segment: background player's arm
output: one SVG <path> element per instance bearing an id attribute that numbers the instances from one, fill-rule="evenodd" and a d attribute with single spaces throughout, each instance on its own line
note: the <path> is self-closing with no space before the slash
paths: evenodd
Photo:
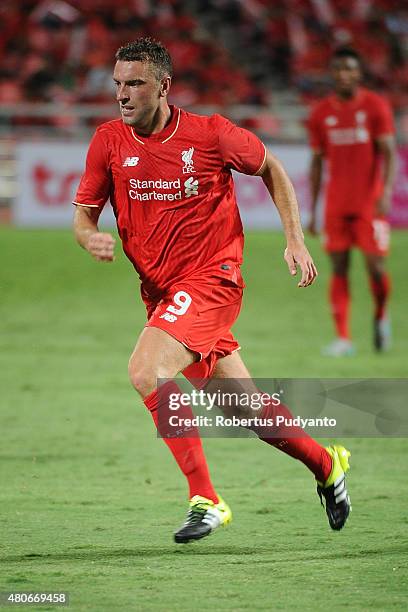
<path id="1" fill-rule="evenodd" d="M 319 151 L 314 150 L 312 154 L 310 165 L 309 174 L 311 201 L 311 206 L 310 217 L 308 227 L 308 231 L 313 235 L 318 235 L 317 224 L 317 214 L 316 216 L 319 195 L 322 181 L 323 159 L 323 154 Z"/>
<path id="2" fill-rule="evenodd" d="M 98 220 L 101 212 L 100 208 L 96 207 L 76 206 L 74 218 L 74 232 L 77 242 L 93 256 L 98 261 L 114 261 L 114 250 L 115 240 L 111 234 L 98 231 Z"/>
<path id="3" fill-rule="evenodd" d="M 378 150 L 382 155 L 383 161 L 383 181 L 384 185 L 383 192 L 376 203 L 376 215 L 381 216 L 387 215 L 390 211 L 391 205 L 392 188 L 396 170 L 396 150 L 395 139 L 392 134 L 389 134 L 380 136 L 376 139 L 376 143 Z"/>
<path id="4" fill-rule="evenodd" d="M 300 287 L 305 287 L 311 284 L 317 275 L 317 271 L 313 261 L 304 243 L 304 238 L 301 225 L 298 206 L 294 189 L 292 184 L 280 161 L 269 152 L 267 152 L 265 161 L 261 169 L 257 174 L 261 176 L 279 212 L 287 241 L 287 247 L 285 250 L 285 259 L 287 263 L 291 274 L 295 276 L 298 264 L 302 273 L 302 277 L 298 285 Z"/>

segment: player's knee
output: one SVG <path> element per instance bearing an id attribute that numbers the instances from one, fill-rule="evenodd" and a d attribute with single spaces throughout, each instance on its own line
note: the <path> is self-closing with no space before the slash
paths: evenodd
<path id="1" fill-rule="evenodd" d="M 385 272 L 385 266 L 383 261 L 369 261 L 371 262 L 367 262 L 367 267 L 369 275 L 372 277 L 374 281 L 380 281 Z"/>
<path id="2" fill-rule="evenodd" d="M 334 274 L 337 276 L 341 276 L 346 277 L 348 274 L 348 266 L 346 263 L 342 262 L 336 262 L 333 267 Z"/>
<path id="3" fill-rule="evenodd" d="M 156 374 L 153 369 L 139 363 L 132 357 L 129 361 L 128 370 L 129 378 L 131 383 L 134 388 L 143 398 L 150 394 L 156 387 Z"/>
<path id="4" fill-rule="evenodd" d="M 348 252 L 344 253 L 331 253 L 331 260 L 333 273 L 337 276 L 344 276 L 344 277 L 348 275 L 349 263 L 349 257 Z"/>
<path id="5" fill-rule="evenodd" d="M 143 398 L 146 397 L 156 389 L 159 379 L 171 379 L 178 373 L 170 371 L 170 369 L 163 366 L 154 367 L 151 365 L 142 363 L 132 355 L 129 361 L 128 372 L 131 383 L 135 389 Z"/>
<path id="6" fill-rule="evenodd" d="M 385 271 L 381 270 L 373 269 L 375 270 L 370 270 L 369 273 L 374 282 L 380 282 L 383 276 L 384 272 Z"/>

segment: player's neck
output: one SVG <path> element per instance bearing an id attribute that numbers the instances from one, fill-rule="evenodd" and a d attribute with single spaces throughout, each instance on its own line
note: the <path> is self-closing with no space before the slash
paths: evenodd
<path id="1" fill-rule="evenodd" d="M 138 135 L 146 137 L 160 132 L 170 123 L 172 116 L 172 112 L 167 102 L 164 105 L 159 107 L 152 117 L 148 118 L 143 125 L 134 125 L 133 128 Z"/>
<path id="2" fill-rule="evenodd" d="M 335 93 L 336 97 L 340 99 L 342 101 L 349 101 L 353 99 L 357 96 L 358 92 L 358 88 L 354 88 L 354 89 L 346 91 L 342 90 L 336 90 Z"/>

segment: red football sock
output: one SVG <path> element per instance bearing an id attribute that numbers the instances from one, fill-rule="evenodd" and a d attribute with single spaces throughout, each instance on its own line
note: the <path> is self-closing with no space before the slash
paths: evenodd
<path id="1" fill-rule="evenodd" d="M 304 431 L 301 427 L 293 426 L 288 426 L 283 423 L 271 429 L 271 438 L 264 431 L 260 433 L 260 439 L 294 458 L 299 460 L 305 464 L 313 473 L 318 481 L 324 483 L 329 476 L 332 468 L 332 460 L 328 452 Z M 272 418 L 275 424 L 277 415 L 293 420 L 293 416 L 287 407 L 282 404 L 275 406 L 271 403 L 263 408 L 260 418 Z"/>
<path id="2" fill-rule="evenodd" d="M 175 414 L 180 418 L 193 418 L 194 416 L 190 406 L 182 406 L 175 412 L 169 410 L 169 397 L 172 392 L 178 395 L 182 392 L 175 383 L 169 382 L 162 386 L 159 391 L 155 390 L 144 399 L 144 403 L 151 413 L 156 426 L 164 441 L 169 448 L 181 470 L 187 479 L 189 487 L 189 498 L 198 495 L 211 499 L 214 503 L 218 503 L 218 498 L 211 482 L 206 460 L 198 430 L 195 426 L 184 429 L 169 426 L 168 417 Z"/>
<path id="3" fill-rule="evenodd" d="M 329 295 L 332 315 L 335 323 L 336 333 L 339 338 L 350 339 L 349 328 L 349 323 L 348 319 L 349 315 L 349 285 L 347 276 L 335 274 L 331 277 Z"/>
<path id="4" fill-rule="evenodd" d="M 391 288 L 391 283 L 389 275 L 386 273 L 382 273 L 379 277 L 375 277 L 372 275 L 370 275 L 370 285 L 372 294 L 374 299 L 375 307 L 375 319 L 381 319 L 385 317 L 386 311 L 386 307 L 388 300 Z"/>

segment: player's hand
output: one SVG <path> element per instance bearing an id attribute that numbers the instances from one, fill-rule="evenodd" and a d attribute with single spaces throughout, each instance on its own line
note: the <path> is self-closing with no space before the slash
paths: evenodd
<path id="1" fill-rule="evenodd" d="M 391 206 L 391 193 L 385 190 L 384 192 L 377 201 L 375 205 L 375 217 L 386 217 L 389 213 Z"/>
<path id="2" fill-rule="evenodd" d="M 304 244 L 300 243 L 301 244 L 290 245 L 289 243 L 284 253 L 284 258 L 288 266 L 290 274 L 293 276 L 297 274 L 297 267 L 300 267 L 302 275 L 301 279 L 298 284 L 298 287 L 307 287 L 313 283 L 318 274 L 317 270 L 312 258 Z"/>
<path id="3" fill-rule="evenodd" d="M 112 235 L 108 233 L 99 232 L 95 232 L 89 235 L 86 245 L 86 249 L 97 261 L 110 262 L 115 260 L 114 252 L 115 240 Z"/>
<path id="4" fill-rule="evenodd" d="M 317 221 L 315 216 L 313 215 L 311 215 L 307 228 L 307 231 L 313 236 L 317 236 L 319 235 L 319 231 L 317 227 Z"/>

